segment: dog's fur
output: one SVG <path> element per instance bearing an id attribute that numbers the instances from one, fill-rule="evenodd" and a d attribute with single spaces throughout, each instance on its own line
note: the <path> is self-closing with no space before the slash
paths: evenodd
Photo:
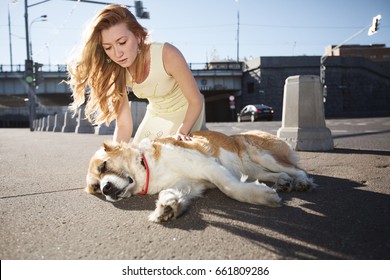
<path id="1" fill-rule="evenodd" d="M 306 172 L 298 167 L 294 152 L 284 141 L 270 134 L 259 131 L 253 131 L 237 135 L 227 136 L 221 133 L 213 131 L 201 131 L 191 134 L 192 141 L 179 141 L 171 137 L 151 141 L 147 139 L 143 140 L 138 147 L 133 147 L 129 144 L 105 143 L 103 147 L 95 153 L 90 162 L 87 178 L 87 192 L 94 194 L 100 193 L 104 194 L 107 200 L 113 202 L 138 194 L 145 187 L 147 174 L 146 165 L 150 171 L 148 194 L 159 194 L 155 210 L 149 217 L 149 221 L 160 222 L 175 218 L 182 214 L 188 206 L 191 199 L 200 196 L 206 188 L 217 187 L 228 196 L 238 201 L 275 207 L 279 206 L 281 200 L 276 191 L 283 190 L 310 190 L 314 185 L 312 179 L 308 178 Z M 257 181 L 274 183 L 274 189 Z M 146 158 L 145 164 L 142 155 Z"/>

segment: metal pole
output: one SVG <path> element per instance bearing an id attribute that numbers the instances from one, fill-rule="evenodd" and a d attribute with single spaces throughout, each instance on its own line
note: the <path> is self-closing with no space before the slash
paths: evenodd
<path id="1" fill-rule="evenodd" d="M 26 47 L 27 59 L 29 60 L 31 59 L 30 55 L 29 42 L 29 33 L 28 16 L 28 0 L 25 0 L 25 25 L 26 43 Z"/>
<path id="2" fill-rule="evenodd" d="M 238 4 L 237 11 L 237 62 L 239 62 L 239 28 L 240 26 L 239 19 L 240 21 L 239 16 L 239 0 L 237 0 L 237 6 Z"/>
<path id="3" fill-rule="evenodd" d="M 8 2 L 8 18 L 9 34 L 9 46 L 10 56 L 11 72 L 13 71 L 13 62 L 12 45 L 12 36 L 11 27 L 10 10 L 10 5 Z"/>
<path id="4" fill-rule="evenodd" d="M 30 131 L 34 131 L 33 121 L 35 120 L 36 111 L 35 104 L 35 89 L 33 83 L 28 83 L 28 89 L 29 109 L 29 123 Z M 27 60 L 31 60 L 30 51 L 29 31 L 28 16 L 28 0 L 25 0 L 25 23 L 26 43 L 26 48 Z"/>

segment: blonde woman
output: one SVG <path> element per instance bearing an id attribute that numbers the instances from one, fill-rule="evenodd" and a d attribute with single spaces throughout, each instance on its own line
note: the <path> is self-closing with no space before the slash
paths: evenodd
<path id="1" fill-rule="evenodd" d="M 71 60 L 68 66 L 70 78 L 68 82 L 72 88 L 74 101 L 72 105 L 74 109 L 80 106 L 86 102 L 86 116 L 91 122 L 106 123 L 116 120 L 116 126 L 113 140 L 119 142 L 130 142 L 133 131 L 133 123 L 130 104 L 127 96 L 126 87 L 131 87 L 135 95 L 140 98 L 146 98 L 149 102 L 145 116 L 135 134 L 133 143 L 137 144 L 144 138 L 153 139 L 173 135 L 179 140 L 191 140 L 188 133 L 201 129 L 204 113 L 204 104 L 202 96 L 183 56 L 177 48 L 167 43 L 148 43 L 147 39 L 148 35 L 147 30 L 138 23 L 135 17 L 126 7 L 119 5 L 109 5 L 102 9 L 95 17 L 87 30 L 85 42 L 79 55 Z"/>

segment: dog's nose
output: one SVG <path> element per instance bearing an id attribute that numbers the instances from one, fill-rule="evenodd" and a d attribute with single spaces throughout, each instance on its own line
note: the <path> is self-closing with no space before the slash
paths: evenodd
<path id="1" fill-rule="evenodd" d="M 104 186 L 102 191 L 104 195 L 110 195 L 113 191 L 114 188 L 112 183 L 111 182 L 107 182 Z"/>

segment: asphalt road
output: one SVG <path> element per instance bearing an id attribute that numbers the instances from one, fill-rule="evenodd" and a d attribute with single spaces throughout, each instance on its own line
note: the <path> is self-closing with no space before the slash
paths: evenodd
<path id="1" fill-rule="evenodd" d="M 390 118 L 368 119 L 328 120 L 327 125 L 332 131 L 336 149 L 326 152 L 298 152 L 301 166 L 309 172 L 319 187 L 310 193 L 282 193 L 283 207 L 274 209 L 237 202 L 227 197 L 217 190 L 208 191 L 203 198 L 194 201 L 188 212 L 177 220 L 162 224 L 148 223 L 147 216 L 154 208 L 156 196 L 138 196 L 113 204 L 83 191 L 88 162 L 91 156 L 104 140 L 108 140 L 112 137 L 87 134 L 41 132 L 31 132 L 26 129 L 0 129 L 0 225 L 0 259 L 156 259 L 353 259 L 390 259 Z M 230 134 L 251 129 L 260 129 L 276 134 L 281 122 L 258 122 L 254 123 L 209 123 L 207 128 Z"/>

